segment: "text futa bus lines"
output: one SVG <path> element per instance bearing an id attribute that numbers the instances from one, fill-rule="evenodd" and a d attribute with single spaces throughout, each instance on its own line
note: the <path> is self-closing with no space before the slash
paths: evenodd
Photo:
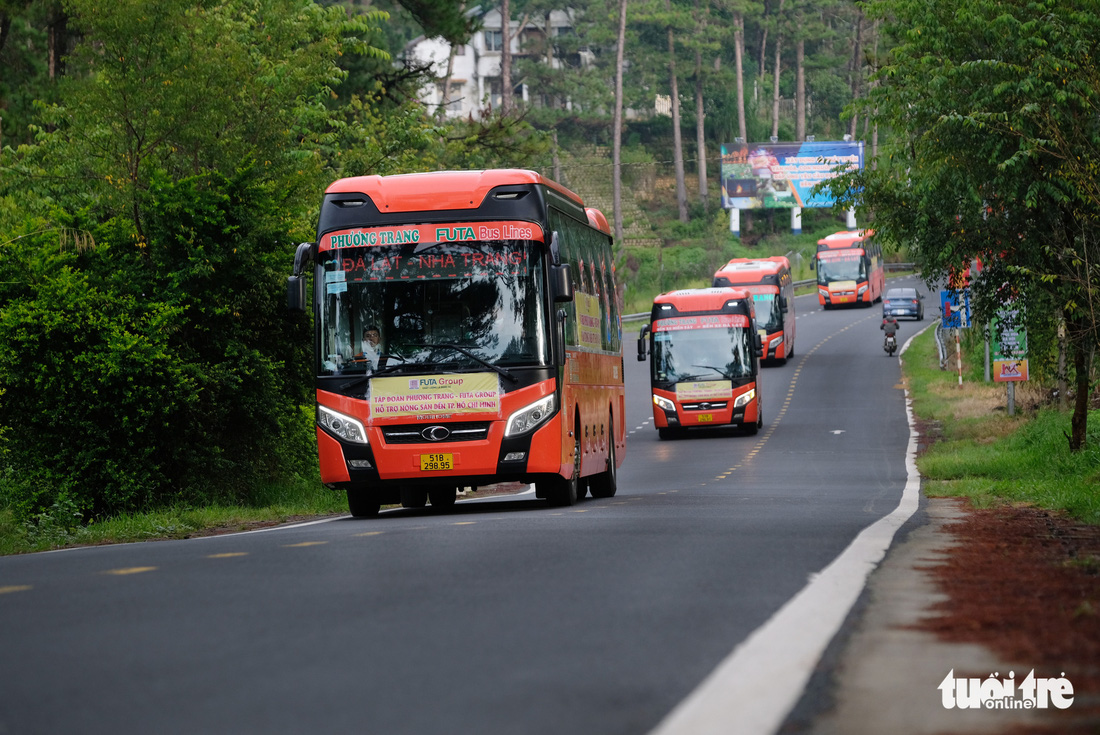
<path id="1" fill-rule="evenodd" d="M 816 270 L 819 302 L 825 309 L 840 305 L 857 304 L 867 307 L 881 300 L 885 287 L 885 272 L 881 248 L 873 239 L 873 231 L 839 231 L 818 241 L 816 254 L 811 266 Z"/>
<path id="2" fill-rule="evenodd" d="M 599 498 L 614 495 L 625 450 L 624 396 L 620 312 L 616 299 L 610 230 L 602 213 L 586 208 L 576 194 L 532 171 L 493 170 L 347 178 L 330 185 L 322 200 L 317 242 L 300 245 L 288 288 L 290 305 L 306 308 L 305 267 L 312 261 L 318 448 L 322 482 L 332 488 L 345 489 L 353 516 L 373 516 L 383 504 L 448 506 L 455 502 L 457 488 L 511 481 L 535 483 L 536 496 L 567 506 L 590 492 Z"/>
<path id="3" fill-rule="evenodd" d="M 763 343 L 763 359 L 783 365 L 794 352 L 796 321 L 793 280 L 788 259 L 784 256 L 774 256 L 761 259 L 735 258 L 714 273 L 712 287 L 732 287 L 745 290 L 751 294 L 754 302 L 756 321 Z"/>
<path id="4" fill-rule="evenodd" d="M 651 387 L 654 421 L 662 440 L 673 437 L 692 427 L 739 426 L 754 435 L 764 423 L 758 382 L 761 341 L 756 324 L 752 295 L 741 289 L 709 288 L 674 291 L 657 296 L 652 307 L 650 324 L 642 327 L 638 341 L 638 360 L 646 360 L 647 336 L 649 340 Z"/>

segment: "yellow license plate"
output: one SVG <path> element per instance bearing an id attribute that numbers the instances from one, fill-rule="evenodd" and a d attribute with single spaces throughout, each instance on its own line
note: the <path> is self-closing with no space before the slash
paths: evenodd
<path id="1" fill-rule="evenodd" d="M 453 456 L 451 453 L 437 453 L 435 454 L 424 454 L 420 455 L 420 465 L 421 471 L 446 471 L 454 469 Z"/>
<path id="2" fill-rule="evenodd" d="M 697 416 L 699 423 L 712 422 L 713 420 L 713 414 L 701 414 Z"/>

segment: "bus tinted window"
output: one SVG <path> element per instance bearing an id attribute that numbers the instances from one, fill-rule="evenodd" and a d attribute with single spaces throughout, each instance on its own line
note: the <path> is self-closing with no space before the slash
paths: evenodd
<path id="1" fill-rule="evenodd" d="M 540 246 L 530 241 L 475 241 L 458 244 L 401 244 L 332 250 L 322 254 L 324 300 L 320 316 L 321 375 L 342 372 L 370 373 L 379 369 L 378 360 L 368 360 L 362 344 L 362 332 L 369 327 L 377 327 L 381 337 L 381 352 L 391 355 L 390 365 L 442 364 L 465 369 L 477 364 L 471 355 L 495 365 L 546 365 L 551 361 L 542 318 L 543 281 Z M 471 353 L 467 355 L 442 345 L 456 345 Z"/>
<path id="2" fill-rule="evenodd" d="M 678 322 L 692 321 L 690 325 L 655 324 L 652 345 L 652 368 L 655 379 L 664 382 L 727 380 L 751 376 L 753 371 L 752 351 L 754 346 L 748 318 L 723 317 L 719 318 L 710 317 L 715 326 L 704 326 L 701 317 L 674 320 Z"/>

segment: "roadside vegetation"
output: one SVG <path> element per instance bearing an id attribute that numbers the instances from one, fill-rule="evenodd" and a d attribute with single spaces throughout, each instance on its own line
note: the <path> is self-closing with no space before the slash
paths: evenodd
<path id="1" fill-rule="evenodd" d="M 803 235 L 790 236 L 787 211 L 746 211 L 740 240 L 728 233 L 728 214 L 716 206 L 717 149 L 730 140 L 862 139 L 869 145 L 864 177 L 837 184 L 844 210 L 857 206 L 861 227 L 873 223 L 894 260 L 916 260 L 929 276 L 952 278 L 979 256 L 988 266 L 973 284 L 977 311 L 988 315 L 1012 297 L 1027 303 L 1028 341 L 1036 354 L 1053 355 L 1060 323 L 1076 412 L 958 417 L 960 394 L 944 393 L 943 431 L 971 431 L 970 442 L 988 449 L 1030 426 L 1051 423 L 1042 441 L 1070 438 L 1085 480 L 1098 442 L 1082 408 L 1095 387 L 1100 199 L 1097 189 L 1100 13 L 1082 0 L 1045 0 L 1025 9 L 1001 0 L 931 4 L 901 0 L 857 4 L 755 3 L 631 2 L 630 32 L 620 41 L 611 23 L 622 0 L 575 0 L 574 33 L 557 36 L 552 51 L 562 60 L 593 51 L 589 67 L 566 63 L 539 77 L 546 48 L 517 63 L 513 80 L 529 84 L 544 104 L 510 109 L 511 83 L 478 115 L 449 120 L 420 101 L 419 90 L 436 82 L 438 71 L 397 63 L 407 42 L 421 35 L 463 42 L 481 31 L 477 19 L 451 0 L 196 2 L 189 0 L 0 2 L 0 330 L 0 553 L 194 534 L 344 511 L 343 495 L 321 489 L 316 468 L 309 320 L 282 307 L 295 244 L 313 238 L 317 203 L 325 186 L 340 176 L 503 166 L 532 168 L 560 180 L 609 215 L 615 46 L 626 49 L 625 107 L 650 111 L 676 79 L 696 103 L 677 113 L 630 116 L 622 125 L 625 227 L 616 263 L 625 313 L 646 312 L 656 292 L 707 285 L 714 270 L 733 256 L 790 254 L 796 279 L 806 279 L 816 238 L 844 228 L 844 216 L 824 209 L 803 211 Z M 516 16 L 539 18 L 558 5 L 531 0 L 510 5 Z M 737 101 L 738 76 L 772 95 Z M 672 131 L 680 123 L 703 136 L 700 150 Z M 781 113 L 780 100 L 804 99 L 808 88 L 814 104 Z"/>
<path id="2" fill-rule="evenodd" d="M 984 382 L 983 343 L 969 334 L 963 341 L 963 384 L 959 386 L 953 350 L 946 368 L 941 370 L 933 326 L 914 339 L 903 358 L 903 375 L 926 446 L 917 461 L 929 495 L 967 497 L 978 507 L 1020 503 L 1066 513 L 1085 523 L 1100 525 L 1100 422 L 1092 421 L 1087 451 L 1070 453 L 1064 434 L 1069 409 L 1060 408 L 1046 376 L 1016 385 L 1015 415 L 1008 416 L 1005 384 Z M 286 522 L 347 513 L 344 494 L 324 488 L 315 472 L 259 489 L 247 503 L 169 507 L 149 513 L 129 513 L 84 525 L 77 507 L 60 503 L 21 523 L 0 499 L 0 554 L 24 553 L 72 546 L 187 538 L 209 534 L 249 530 Z M 1092 409 L 1092 418 L 1100 420 L 1100 409 Z"/>
<path id="3" fill-rule="evenodd" d="M 904 379 L 911 396 L 914 415 L 919 422 L 925 448 L 917 462 L 928 496 L 968 497 L 977 508 L 1005 504 L 1026 504 L 1053 511 L 1064 511 L 1081 522 L 1100 525 L 1100 428 L 1096 427 L 1100 412 L 1094 399 L 1090 414 L 1090 434 L 1084 450 L 1072 453 L 1066 440 L 1069 408 L 1060 408 L 1049 383 L 1041 378 L 1016 384 L 1014 415 L 1008 416 L 1006 383 L 984 382 L 984 344 L 972 336 L 964 340 L 962 382 L 960 386 L 952 342 L 946 369 L 941 369 L 934 328 L 929 328 L 913 341 L 903 356 Z"/>

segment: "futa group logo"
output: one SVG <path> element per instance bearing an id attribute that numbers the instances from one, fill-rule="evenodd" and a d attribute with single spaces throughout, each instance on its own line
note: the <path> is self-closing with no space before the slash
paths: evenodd
<path id="1" fill-rule="evenodd" d="M 948 709 L 1046 709 L 1051 705 L 1060 709 L 1066 709 L 1072 705 L 1074 698 L 1073 686 L 1062 671 L 1060 678 L 1035 678 L 1033 669 L 1018 685 L 1015 679 L 1015 673 L 1010 671 L 1007 679 L 1001 679 L 999 673 L 991 673 L 987 679 L 973 678 L 955 678 L 953 668 L 937 687 L 941 690 L 943 706 Z"/>

